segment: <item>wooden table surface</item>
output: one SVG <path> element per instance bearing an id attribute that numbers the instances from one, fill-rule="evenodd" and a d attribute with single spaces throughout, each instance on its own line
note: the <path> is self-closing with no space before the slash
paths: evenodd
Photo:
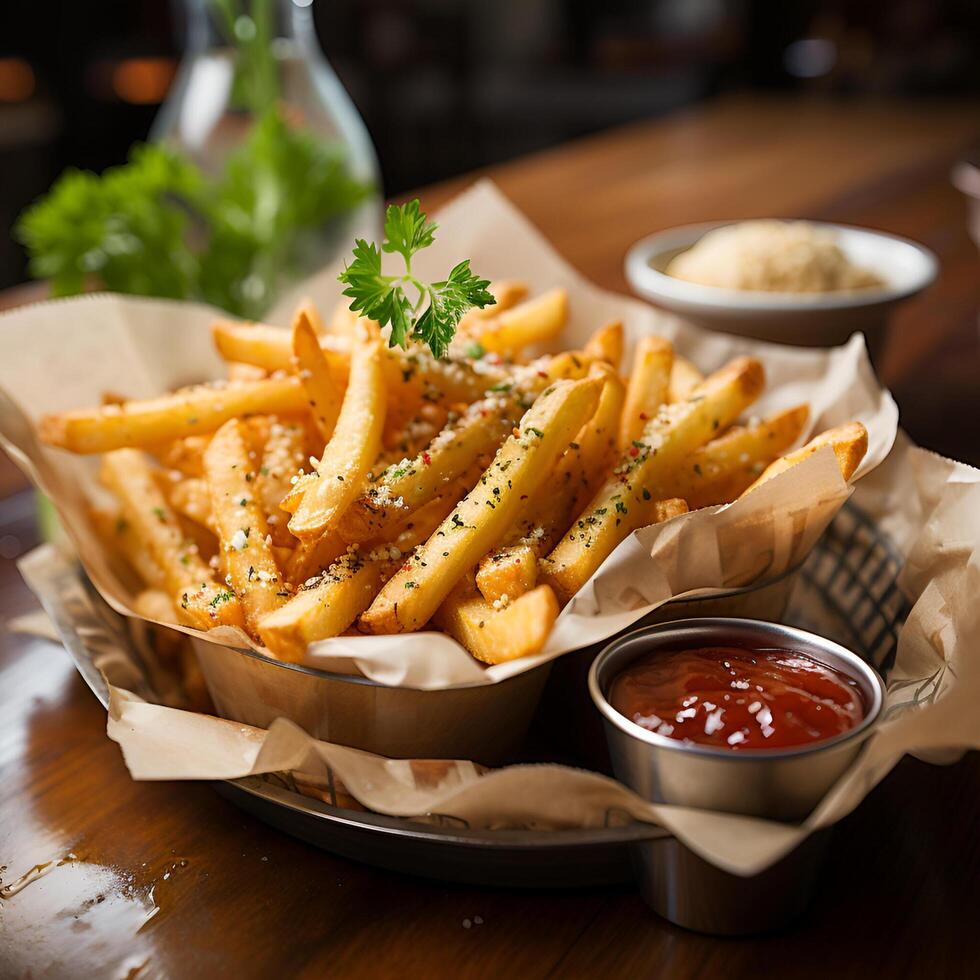
<path id="1" fill-rule="evenodd" d="M 44 876 L 0 904 L 0 977 L 528 976 L 759 977 L 967 976 L 980 967 L 980 938 L 975 925 L 980 906 L 980 763 L 976 754 L 943 769 L 907 759 L 838 830 L 810 915 L 780 935 L 748 940 L 718 940 L 685 932 L 653 917 L 629 887 L 559 893 L 525 892 L 447 885 L 385 873 L 325 854 L 265 827 L 202 785 L 133 783 L 105 732 L 104 713 L 57 645 L 3 632 L 0 644 L 0 878 L 9 883 L 34 865 L 54 861 Z M 948 183 L 950 165 L 980 134 L 978 106 L 942 104 L 861 107 L 734 100 L 614 132 L 488 171 L 574 265 L 603 286 L 623 289 L 622 258 L 629 244 L 650 231 L 689 221 L 769 215 L 822 218 L 869 225 L 921 240 L 939 253 L 944 269 L 936 286 L 897 314 L 881 371 L 902 407 L 904 424 L 920 442 L 977 462 L 980 455 L 980 359 L 977 348 L 980 262 L 966 231 L 964 203 Z M 35 543 L 30 501 L 25 495 L 5 504 L 6 523 L 0 529 L 0 619 L 37 608 L 9 560 Z M 462 179 L 423 192 L 423 204 L 432 207 L 466 184 Z"/>

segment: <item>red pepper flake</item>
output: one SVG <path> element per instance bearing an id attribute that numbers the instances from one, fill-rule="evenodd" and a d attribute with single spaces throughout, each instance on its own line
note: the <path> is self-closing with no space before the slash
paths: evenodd
<path id="1" fill-rule="evenodd" d="M 644 412 L 640 412 L 639 414 L 639 418 L 644 421 L 648 420 L 649 416 Z"/>
<path id="2" fill-rule="evenodd" d="M 422 452 L 422 458 L 423 464 L 427 466 L 431 464 L 431 455 L 427 452 Z"/>
<path id="3" fill-rule="evenodd" d="M 546 378 L 549 376 L 547 372 L 543 370 L 539 370 L 536 372 L 539 377 Z"/>
<path id="4" fill-rule="evenodd" d="M 629 451 L 629 455 L 634 458 L 639 455 L 639 451 L 636 446 L 632 446 Z"/>

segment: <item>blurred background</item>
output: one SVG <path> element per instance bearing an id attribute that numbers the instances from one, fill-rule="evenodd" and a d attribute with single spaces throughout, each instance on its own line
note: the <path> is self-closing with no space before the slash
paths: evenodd
<path id="1" fill-rule="evenodd" d="M 380 158 L 385 192 L 390 195 L 636 119 L 654 117 L 735 90 L 793 91 L 853 95 L 918 97 L 980 94 L 980 4 L 973 0 L 806 0 L 787 4 L 748 0 L 499 0 L 315 0 L 313 7 L 319 41 L 364 119 Z M 174 77 L 183 43 L 185 5 L 164 0 L 55 0 L 47 3 L 5 3 L 0 14 L 0 176 L 0 289 L 26 279 L 25 254 L 8 233 L 21 209 L 44 192 L 68 164 L 97 171 L 123 161 L 132 142 L 144 139 Z"/>

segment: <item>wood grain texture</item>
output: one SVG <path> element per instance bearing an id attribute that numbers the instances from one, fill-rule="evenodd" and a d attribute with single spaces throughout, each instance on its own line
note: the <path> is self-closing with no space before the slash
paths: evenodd
<path id="1" fill-rule="evenodd" d="M 36 864 L 77 855 L 0 905 L 0 977 L 434 976 L 489 977 L 691 976 L 841 978 L 971 975 L 980 959 L 976 920 L 980 907 L 980 755 L 941 769 L 907 759 L 838 830 L 810 917 L 781 935 L 752 940 L 717 940 L 677 930 L 652 916 L 629 887 L 564 893 L 519 892 L 444 885 L 381 872 L 332 857 L 265 827 L 220 798 L 206 785 L 133 783 L 105 732 L 105 715 L 58 645 L 5 633 L 0 636 L 0 861 L 6 883 Z M 966 233 L 965 207 L 948 183 L 949 166 L 965 146 L 980 137 L 976 106 L 850 107 L 736 100 L 604 135 L 489 172 L 578 268 L 606 287 L 623 289 L 623 251 L 641 235 L 682 222 L 763 215 L 803 216 L 870 225 L 922 240 L 941 255 L 940 283 L 898 314 L 882 368 L 915 437 L 974 460 L 980 448 L 980 360 L 977 356 L 978 256 Z M 0 619 L 36 608 L 9 558 L 34 543 L 30 501 L 25 496 L 5 505 L 10 520 L 0 531 Z M 467 182 L 460 181 L 423 191 L 423 203 L 431 208 Z"/>

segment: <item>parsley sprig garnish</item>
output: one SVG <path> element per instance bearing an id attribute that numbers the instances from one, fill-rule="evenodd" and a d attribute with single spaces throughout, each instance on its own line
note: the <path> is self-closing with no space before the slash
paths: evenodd
<path id="1" fill-rule="evenodd" d="M 417 199 L 400 206 L 388 206 L 386 213 L 383 241 L 380 248 L 374 243 L 357 238 L 353 250 L 353 259 L 338 278 L 346 285 L 343 295 L 351 298 L 350 309 L 389 327 L 389 346 L 407 348 L 410 340 L 426 344 L 437 358 L 444 357 L 463 314 L 472 307 L 483 308 L 496 302 L 488 289 L 489 283 L 471 271 L 468 259 L 456 264 L 445 280 L 427 284 L 412 274 L 412 258 L 416 253 L 432 244 L 437 225 L 428 220 Z M 401 275 L 382 275 L 382 252 L 401 254 L 406 271 Z M 407 286 L 415 290 L 414 300 L 406 290 Z"/>

